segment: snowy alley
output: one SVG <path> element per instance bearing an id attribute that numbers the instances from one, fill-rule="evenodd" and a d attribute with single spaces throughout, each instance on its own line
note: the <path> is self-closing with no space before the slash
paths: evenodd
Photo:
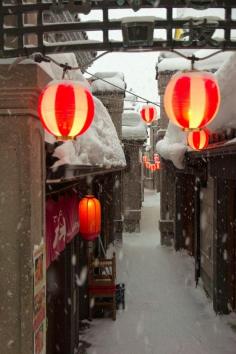
<path id="1" fill-rule="evenodd" d="M 194 278 L 193 260 L 185 254 L 175 252 L 170 248 L 160 246 L 158 226 L 159 210 L 159 195 L 146 189 L 142 212 L 141 234 L 125 234 L 122 248 L 117 247 L 116 251 L 118 260 L 117 269 L 117 283 L 125 282 L 126 288 L 126 309 L 117 311 L 117 319 L 114 323 L 111 318 L 95 319 L 90 323 L 90 328 L 85 331 L 81 338 L 92 345 L 88 349 L 88 354 L 142 354 L 146 353 L 157 354 L 236 354 L 236 334 L 230 327 L 235 327 L 236 319 L 234 315 L 221 317 L 214 314 L 211 304 L 200 285 L 196 290 Z"/>

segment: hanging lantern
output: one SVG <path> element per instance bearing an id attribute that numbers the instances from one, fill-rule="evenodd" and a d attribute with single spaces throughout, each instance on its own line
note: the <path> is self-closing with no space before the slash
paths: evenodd
<path id="1" fill-rule="evenodd" d="M 148 158 L 145 154 L 143 157 L 143 161 L 144 163 L 148 161 Z"/>
<path id="2" fill-rule="evenodd" d="M 155 162 L 156 168 L 158 171 L 160 168 L 160 161 L 156 161 L 158 162 Z"/>
<path id="3" fill-rule="evenodd" d="M 73 139 L 77 136 L 83 134 L 90 126 L 93 120 L 94 114 L 94 102 L 91 93 L 85 88 L 79 84 L 71 81 L 58 81 L 48 85 L 41 94 L 39 98 L 39 116 L 45 129 L 59 140 L 68 140 Z"/>
<path id="4" fill-rule="evenodd" d="M 160 161 L 160 159 L 159 155 L 155 153 L 154 156 L 154 161 L 155 163 Z"/>
<path id="5" fill-rule="evenodd" d="M 99 236 L 101 229 L 101 206 L 99 200 L 95 198 L 95 197 L 91 195 L 88 195 L 81 199 L 79 203 L 78 208 L 78 214 L 80 226 L 79 230 L 80 234 L 83 238 L 84 239 L 89 241 L 94 240 Z"/>
<path id="6" fill-rule="evenodd" d="M 150 170 L 153 172 L 157 170 L 157 168 L 155 164 L 150 164 Z"/>
<path id="7" fill-rule="evenodd" d="M 164 106 L 167 115 L 171 121 L 185 130 L 193 130 L 204 126 L 213 120 L 218 111 L 220 102 L 220 91 L 216 80 L 213 74 L 207 72 L 193 71 L 185 71 L 187 72 L 176 73 L 171 79 L 166 88 L 164 99 Z"/>
<path id="8" fill-rule="evenodd" d="M 208 146 L 209 140 L 209 133 L 206 129 L 202 129 L 202 130 L 190 132 L 188 135 L 188 143 L 190 147 L 195 150 L 200 150 L 204 149 Z"/>
<path id="9" fill-rule="evenodd" d="M 142 118 L 145 122 L 145 123 L 149 124 L 150 123 L 154 120 L 156 119 L 157 113 L 156 108 L 153 106 L 149 105 L 145 105 L 145 107 L 144 105 L 140 112 Z"/>
<path id="10" fill-rule="evenodd" d="M 148 170 L 149 169 L 151 164 L 148 160 L 146 163 L 145 161 L 145 166 Z"/>

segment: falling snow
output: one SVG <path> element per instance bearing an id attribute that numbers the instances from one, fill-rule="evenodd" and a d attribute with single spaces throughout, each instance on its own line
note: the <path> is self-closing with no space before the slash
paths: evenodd
<path id="1" fill-rule="evenodd" d="M 88 354 L 212 354 L 235 354 L 236 342 L 236 336 L 229 325 L 232 321 L 236 322 L 236 318 L 232 315 L 223 317 L 215 315 L 211 305 L 201 287 L 196 288 L 194 278 L 194 261 L 186 253 L 180 252 L 176 253 L 171 248 L 161 247 L 158 229 L 159 199 L 159 195 L 147 190 L 142 215 L 142 232 L 138 234 L 125 234 L 123 246 L 117 245 L 116 249 L 118 262 L 118 271 L 117 282 L 126 284 L 126 310 L 118 310 L 117 320 L 113 322 L 111 318 L 96 319 L 91 322 L 90 328 L 85 331 L 81 339 L 91 343 Z"/>

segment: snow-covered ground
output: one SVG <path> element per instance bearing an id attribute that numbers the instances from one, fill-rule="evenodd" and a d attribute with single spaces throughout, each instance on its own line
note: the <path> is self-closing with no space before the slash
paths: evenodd
<path id="1" fill-rule="evenodd" d="M 214 314 L 211 303 L 206 297 L 201 287 L 195 289 L 193 260 L 184 253 L 175 253 L 172 249 L 160 246 L 160 240 L 158 228 L 159 212 L 159 195 L 151 191 L 146 191 L 142 214 L 141 234 L 125 234 L 122 248 L 117 247 L 117 282 L 124 282 L 126 286 L 126 310 L 118 310 L 117 319 L 114 323 L 111 318 L 95 319 L 81 338 L 92 344 L 87 354 L 220 354 L 236 354 L 236 333 L 230 328 L 230 324 L 236 323 L 235 315 L 221 317 Z"/>

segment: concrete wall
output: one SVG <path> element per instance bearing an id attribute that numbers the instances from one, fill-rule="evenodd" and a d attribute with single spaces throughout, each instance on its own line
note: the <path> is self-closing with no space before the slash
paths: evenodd
<path id="1" fill-rule="evenodd" d="M 39 92 L 50 79 L 36 64 L 21 65 L 11 68 L 6 65 L 0 65 L 0 164 L 1 168 L 0 189 L 0 278 L 1 285 L 0 296 L 1 311 L 0 334 L 1 351 L 5 354 L 33 354 L 33 263 L 32 259 L 34 246 L 39 244 L 44 237 L 44 175 L 45 171 L 44 150 L 44 137 L 43 130 L 37 116 L 37 101 Z"/>
<path id="2" fill-rule="evenodd" d="M 213 296 L 213 291 L 212 287 L 213 279 L 213 224 L 214 202 L 214 179 L 209 177 L 206 188 L 201 188 L 200 193 L 200 241 L 201 263 L 201 277 L 203 281 L 204 286 L 211 297 Z"/>

